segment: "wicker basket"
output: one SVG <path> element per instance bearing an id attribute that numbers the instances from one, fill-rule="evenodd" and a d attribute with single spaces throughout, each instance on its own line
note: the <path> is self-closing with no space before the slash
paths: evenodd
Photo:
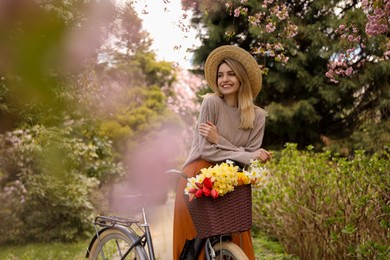
<path id="1" fill-rule="evenodd" d="M 205 197 L 193 199 L 190 203 L 188 200 L 188 196 L 185 196 L 185 200 L 197 232 L 198 238 L 204 238 L 224 234 L 246 231 L 251 229 L 252 223 L 252 208 L 251 185 L 237 186 L 234 191 L 226 194 L 224 196 L 214 199 L 211 197 Z"/>

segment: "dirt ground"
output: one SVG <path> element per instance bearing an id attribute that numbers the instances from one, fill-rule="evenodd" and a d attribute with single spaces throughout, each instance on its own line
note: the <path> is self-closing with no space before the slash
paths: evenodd
<path id="1" fill-rule="evenodd" d="M 167 201 L 164 205 L 155 206 L 147 211 L 148 221 L 150 225 L 156 258 L 156 259 L 163 260 L 172 260 L 172 247 L 173 225 L 173 218 L 174 198 L 174 194 L 169 194 Z"/>

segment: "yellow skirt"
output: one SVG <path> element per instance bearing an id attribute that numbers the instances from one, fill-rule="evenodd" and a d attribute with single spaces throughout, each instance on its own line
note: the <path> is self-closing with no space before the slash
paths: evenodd
<path id="1" fill-rule="evenodd" d="M 177 186 L 174 212 L 173 233 L 173 260 L 179 260 L 181 252 L 185 244 L 186 240 L 191 240 L 196 237 L 197 234 L 190 215 L 185 203 L 183 194 L 186 186 L 186 181 L 184 178 L 180 178 Z M 246 231 L 239 234 L 232 235 L 232 242 L 233 242 L 241 247 L 250 260 L 255 260 L 250 230 Z M 194 176 L 199 173 L 202 168 L 206 168 L 212 165 L 212 164 L 204 160 L 199 159 L 193 162 L 188 165 L 183 169 L 183 173 L 190 178 Z M 204 249 L 198 259 L 204 259 Z"/>

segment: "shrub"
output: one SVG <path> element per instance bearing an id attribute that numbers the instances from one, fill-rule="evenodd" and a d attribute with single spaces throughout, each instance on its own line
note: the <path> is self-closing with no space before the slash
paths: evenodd
<path id="1" fill-rule="evenodd" d="M 315 153 L 310 146 L 306 151 L 298 151 L 296 144 L 287 144 L 285 149 L 269 165 L 272 175 L 268 188 L 254 193 L 254 227 L 267 233 L 281 242 L 284 246 L 287 252 L 298 256 L 302 259 L 346 259 L 350 258 L 369 259 L 389 259 L 388 245 L 390 209 L 389 205 L 390 169 L 389 154 L 366 156 L 363 151 L 356 151 L 354 158 L 349 160 L 327 152 Z"/>
<path id="2" fill-rule="evenodd" d="M 0 230 L 1 234 L 0 243 L 10 242 L 23 243 L 30 241 L 38 242 L 57 241 L 74 241 L 86 237 L 91 229 L 91 224 L 96 210 L 93 200 L 96 191 L 101 183 L 106 182 L 121 173 L 121 167 L 115 163 L 109 149 L 111 145 L 107 140 L 94 136 L 83 138 L 72 131 L 74 127 L 63 127 L 65 128 L 36 126 L 27 130 L 16 130 L 0 137 Z"/>

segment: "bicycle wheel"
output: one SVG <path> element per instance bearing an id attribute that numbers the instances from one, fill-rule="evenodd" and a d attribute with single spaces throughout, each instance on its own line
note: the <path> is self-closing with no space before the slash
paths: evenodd
<path id="1" fill-rule="evenodd" d="M 96 239 L 91 247 L 89 259 L 92 260 L 113 260 L 122 259 L 129 249 L 134 242 L 125 234 L 121 231 L 116 229 L 108 229 L 103 232 L 99 235 L 100 240 Z M 125 259 L 145 259 L 142 257 L 146 254 L 143 247 L 138 245 L 131 250 L 127 255 Z"/>
<path id="2" fill-rule="evenodd" d="M 248 258 L 241 248 L 239 246 L 232 242 L 228 241 L 224 242 L 215 244 L 213 247 L 214 250 L 216 255 L 216 260 L 247 260 Z"/>

